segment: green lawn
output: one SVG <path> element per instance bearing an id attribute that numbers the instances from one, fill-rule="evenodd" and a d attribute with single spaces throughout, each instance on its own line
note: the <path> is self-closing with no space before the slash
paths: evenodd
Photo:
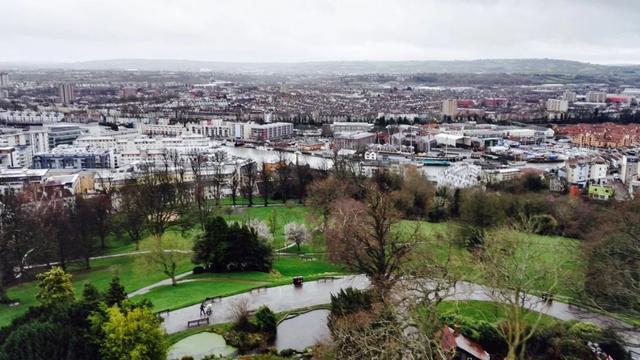
<path id="1" fill-rule="evenodd" d="M 505 313 L 502 307 L 498 304 L 491 302 L 471 300 L 469 301 L 444 301 L 439 304 L 437 310 L 440 315 L 449 314 L 453 314 L 471 321 L 486 321 L 493 324 L 497 324 L 501 320 L 505 318 Z M 560 321 L 547 315 L 542 314 L 540 320 L 540 326 L 548 326 Z M 528 323 L 533 324 L 541 314 L 531 311 L 526 311 L 525 319 Z"/>
<path id="2" fill-rule="evenodd" d="M 564 277 L 552 292 L 567 296 L 574 296 L 580 292 L 581 288 L 584 265 L 582 257 L 581 245 L 579 240 L 557 236 L 544 236 L 532 234 L 514 232 L 514 236 L 518 236 L 522 244 L 522 249 L 532 250 L 536 255 L 536 260 L 550 267 L 557 265 Z M 452 262 L 464 280 L 475 282 L 482 282 L 481 275 L 474 263 L 473 255 L 464 247 L 455 244 L 449 248 L 450 241 L 455 238 L 457 232 L 456 225 L 452 223 L 435 223 L 408 221 L 403 221 L 397 229 L 405 234 L 410 234 L 417 230 L 421 241 L 417 254 L 423 252 L 434 255 L 442 262 L 451 254 Z M 541 291 L 545 291 L 550 288 L 549 283 L 552 279 L 547 279 L 534 286 Z M 419 255 L 417 261 L 422 259 Z"/>
<path id="3" fill-rule="evenodd" d="M 308 216 L 310 213 L 310 209 L 306 207 L 300 206 L 287 207 L 283 206 L 277 206 L 273 207 L 263 207 L 241 208 L 235 208 L 233 214 L 223 216 L 228 221 L 247 221 L 251 219 L 259 219 L 269 224 L 272 217 L 276 219 L 276 232 L 275 230 L 273 245 L 276 249 L 284 246 L 284 226 L 289 222 L 303 223 L 309 226 L 309 221 Z"/>
<path id="4" fill-rule="evenodd" d="M 168 285 L 156 288 L 145 294 L 133 298 L 135 302 L 146 298 L 152 302 L 156 311 L 179 308 L 201 302 L 205 297 L 226 296 L 246 291 L 257 287 L 290 284 L 294 276 L 303 276 L 308 280 L 328 276 L 340 275 L 344 273 L 340 268 L 321 259 L 313 259 L 303 260 L 295 256 L 281 256 L 276 259 L 271 273 L 255 272 L 223 273 L 210 273 L 191 275 L 186 278 L 189 282 L 179 283 L 176 287 Z"/>
<path id="5" fill-rule="evenodd" d="M 167 309 L 175 309 L 201 302 L 204 298 L 208 297 L 225 296 L 243 292 L 252 288 L 257 287 L 259 283 L 254 284 L 230 281 L 215 281 L 196 281 L 181 283 L 175 286 L 163 286 L 152 290 L 148 293 L 144 295 L 135 297 L 131 300 L 138 301 L 145 299 L 150 300 L 154 306 L 154 310 L 159 311 Z"/>
<path id="6" fill-rule="evenodd" d="M 72 264 L 68 269 L 72 275 L 72 279 L 77 296 L 80 296 L 85 282 L 89 282 L 102 291 L 107 288 L 113 276 L 117 274 L 126 291 L 132 291 L 166 278 L 160 271 L 153 269 L 145 269 L 134 256 L 123 256 L 91 261 L 91 270 L 79 268 L 80 264 Z M 38 305 L 35 297 L 37 290 L 37 283 L 34 281 L 7 288 L 9 298 L 21 301 L 21 305 L 17 307 L 9 307 L 5 305 L 0 305 L 0 327 L 9 324 L 12 319 L 26 312 L 29 306 Z M 184 259 L 179 265 L 178 272 L 186 272 L 194 266 L 188 259 Z"/>

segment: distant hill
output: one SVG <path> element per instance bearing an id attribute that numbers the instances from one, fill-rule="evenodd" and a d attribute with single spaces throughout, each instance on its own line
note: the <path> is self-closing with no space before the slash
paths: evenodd
<path id="1" fill-rule="evenodd" d="M 473 73 L 496 74 L 556 74 L 579 75 L 640 75 L 640 65 L 605 65 L 554 59 L 498 59 L 451 61 L 341 61 L 274 63 L 225 62 L 182 60 L 138 59 L 113 59 L 66 63 L 0 63 L 0 68 L 41 69 L 111 70 L 172 71 L 195 71 L 208 70 L 216 72 L 288 74 L 355 74 L 378 73 Z"/>

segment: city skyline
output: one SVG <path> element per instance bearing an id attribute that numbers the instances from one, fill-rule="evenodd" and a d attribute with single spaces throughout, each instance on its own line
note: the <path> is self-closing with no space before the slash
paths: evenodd
<path id="1" fill-rule="evenodd" d="M 445 60 L 464 60 L 506 58 L 554 58 L 602 64 L 637 64 L 640 54 L 640 26 L 633 18 L 640 8 L 640 4 L 632 1 L 620 1 L 614 4 L 602 1 L 512 1 L 498 0 L 476 1 L 461 0 L 442 3 L 434 1 L 314 1 L 301 3 L 289 0 L 258 2 L 248 0 L 207 2 L 195 1 L 180 2 L 158 1 L 151 6 L 143 0 L 103 2 L 63 0 L 46 2 L 9 0 L 3 7 L 6 20 L 0 25 L 1 62 L 68 62 L 125 58 L 198 60 L 232 62 L 380 61 Z"/>

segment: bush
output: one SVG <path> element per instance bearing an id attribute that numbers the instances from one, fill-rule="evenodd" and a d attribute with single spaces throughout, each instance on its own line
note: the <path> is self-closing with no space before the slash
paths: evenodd
<path id="1" fill-rule="evenodd" d="M 255 315 L 256 323 L 258 329 L 264 333 L 269 341 L 274 340 L 276 335 L 277 329 L 277 321 L 275 313 L 265 306 L 261 306 L 258 310 Z"/>
<path id="2" fill-rule="evenodd" d="M 201 266 L 195 266 L 192 271 L 194 275 L 195 274 L 201 274 L 206 272 L 205 268 Z"/>

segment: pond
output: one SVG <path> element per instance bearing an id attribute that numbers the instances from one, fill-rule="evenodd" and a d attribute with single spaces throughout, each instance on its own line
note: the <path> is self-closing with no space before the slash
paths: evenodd
<path id="1" fill-rule="evenodd" d="M 207 332 L 201 332 L 181 340 L 172 346 L 169 350 L 167 358 L 169 360 L 180 359 L 184 356 L 192 356 L 194 360 L 199 360 L 208 355 L 227 356 L 234 354 L 236 350 L 235 348 L 227 345 L 223 337 L 218 334 Z"/>
<path id="2" fill-rule="evenodd" d="M 277 330 L 276 347 L 278 351 L 289 349 L 293 349 L 298 351 L 302 351 L 306 348 L 314 345 L 319 341 L 325 341 L 330 339 L 330 332 L 327 326 L 327 318 L 329 314 L 329 310 L 314 310 L 283 321 L 278 325 Z"/>

